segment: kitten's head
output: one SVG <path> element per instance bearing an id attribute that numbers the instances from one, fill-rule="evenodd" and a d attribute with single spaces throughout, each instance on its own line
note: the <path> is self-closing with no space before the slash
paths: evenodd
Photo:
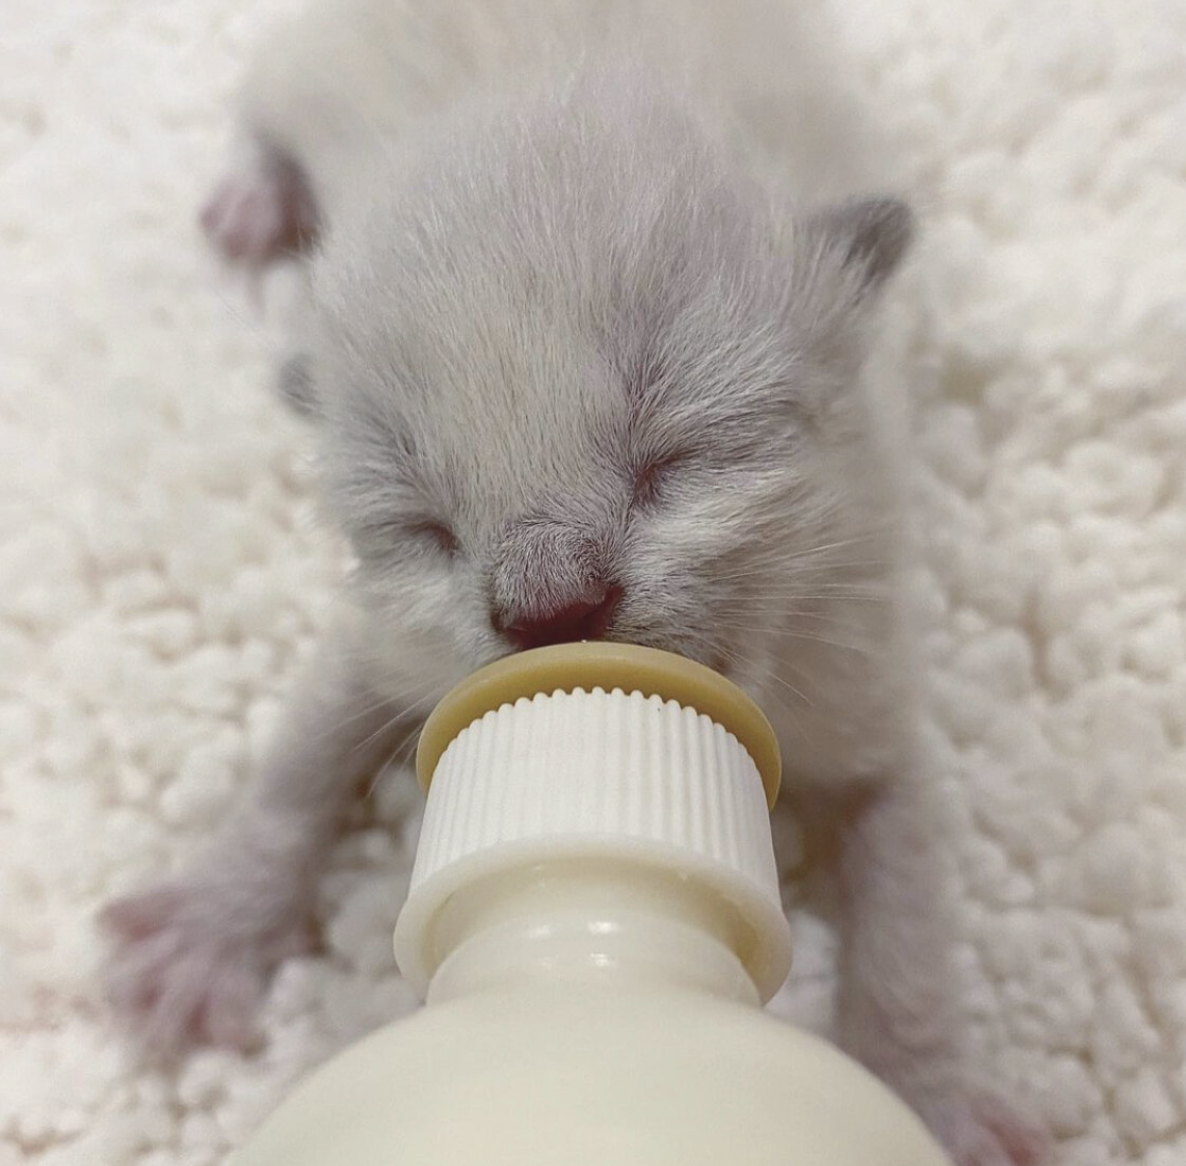
<path id="1" fill-rule="evenodd" d="M 794 592 L 814 591 L 828 548 L 851 538 L 850 490 L 868 454 L 864 407 L 853 387 L 869 305 L 906 248 L 912 226 L 908 210 L 894 199 L 853 202 L 791 221 L 732 173 L 679 114 L 643 89 L 588 83 L 516 116 L 495 117 L 476 134 L 438 141 L 412 170 L 374 178 L 354 215 L 329 239 L 314 280 L 321 321 L 314 365 L 331 509 L 358 552 L 358 580 L 394 676 L 439 690 L 479 664 L 512 650 L 567 639 L 607 637 L 667 648 L 701 660 L 756 688 Z"/>

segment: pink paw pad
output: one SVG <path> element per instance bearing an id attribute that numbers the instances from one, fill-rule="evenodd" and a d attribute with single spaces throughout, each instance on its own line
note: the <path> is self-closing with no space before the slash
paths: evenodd
<path id="1" fill-rule="evenodd" d="M 274 964 L 302 949 L 304 936 L 298 922 L 270 930 L 242 926 L 241 920 L 219 916 L 219 898 L 205 887 L 171 884 L 110 904 L 100 916 L 100 924 L 113 943 L 106 969 L 107 999 L 151 1055 L 167 1058 L 201 1042 L 244 1049 L 255 1040 L 254 1013 Z"/>
<path id="2" fill-rule="evenodd" d="M 972 1090 L 969 1094 L 938 1097 L 919 1105 L 920 1114 L 947 1150 L 955 1166 L 1046 1166 L 1052 1153 L 1052 1141 L 1032 1117 L 988 1091 Z"/>

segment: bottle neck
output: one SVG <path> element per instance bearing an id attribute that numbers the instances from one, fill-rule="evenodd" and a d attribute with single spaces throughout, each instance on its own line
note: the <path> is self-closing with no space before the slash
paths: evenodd
<path id="1" fill-rule="evenodd" d="M 675 873 L 603 858 L 543 863 L 485 878 L 455 892 L 436 914 L 431 939 L 439 960 L 426 997 L 430 1004 L 486 989 L 547 984 L 559 986 L 697 991 L 758 1006 L 759 995 L 739 956 L 749 941 L 743 920 L 721 895 Z"/>

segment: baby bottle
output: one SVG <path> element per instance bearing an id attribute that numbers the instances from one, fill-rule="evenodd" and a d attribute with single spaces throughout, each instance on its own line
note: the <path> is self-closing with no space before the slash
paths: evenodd
<path id="1" fill-rule="evenodd" d="M 823 1040 L 795 1029 L 761 1010 L 788 974 L 792 944 L 780 900 L 768 818 L 780 780 L 779 750 L 757 706 L 722 676 L 674 655 L 628 645 L 588 643 L 545 648 L 505 658 L 476 673 L 446 696 L 424 727 L 416 765 L 428 798 L 410 893 L 395 930 L 396 959 L 426 1007 L 368 1037 L 310 1075 L 230 1160 L 234 1166 L 940 1166 L 948 1161 L 914 1114 L 871 1074 Z"/>

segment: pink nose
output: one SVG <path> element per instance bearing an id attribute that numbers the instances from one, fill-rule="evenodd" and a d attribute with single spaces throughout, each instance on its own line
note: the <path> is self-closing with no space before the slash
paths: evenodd
<path id="1" fill-rule="evenodd" d="M 533 613 L 529 616 L 514 617 L 510 622 L 503 623 L 496 618 L 496 625 L 518 651 L 562 643 L 603 639 L 608 632 L 622 595 L 622 589 L 617 586 L 607 586 L 588 598 L 556 608 Z"/>

